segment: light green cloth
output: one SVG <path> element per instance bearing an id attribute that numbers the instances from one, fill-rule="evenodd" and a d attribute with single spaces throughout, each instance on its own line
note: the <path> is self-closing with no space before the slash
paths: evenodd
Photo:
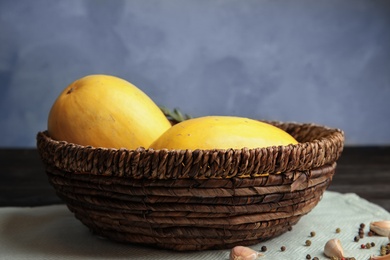
<path id="1" fill-rule="evenodd" d="M 72 215 L 64 205 L 49 206 L 28 208 L 16 208 L 12 207 L 0 208 L 0 259 L 40 259 L 166 259 L 229 259 L 229 250 L 193 252 L 178 252 L 117 243 L 96 237 Z M 357 235 L 360 223 L 365 223 L 367 232 L 370 221 L 390 220 L 390 213 L 378 206 L 368 202 L 354 194 L 341 194 L 327 191 L 320 202 L 314 210 L 300 220 L 298 224 L 294 226 L 293 230 L 271 240 L 252 246 L 253 249 L 259 250 L 264 244 L 268 249 L 260 259 L 290 259 L 305 259 L 306 255 L 310 254 L 312 258 L 316 256 L 320 259 L 326 259 L 323 254 L 323 248 L 327 240 L 334 238 L 340 239 L 343 245 L 346 256 L 353 256 L 357 259 L 367 260 L 370 255 L 379 255 L 380 245 L 388 242 L 387 238 L 366 236 L 357 243 L 352 240 Z M 359 249 L 360 243 L 375 242 L 376 246 L 370 249 Z M 309 238 L 312 243 L 310 247 L 304 245 Z M 316 232 L 316 237 L 310 237 L 311 230 Z M 280 252 L 280 246 L 286 246 L 286 251 Z M 335 232 L 336 228 L 341 228 L 340 234 Z"/>

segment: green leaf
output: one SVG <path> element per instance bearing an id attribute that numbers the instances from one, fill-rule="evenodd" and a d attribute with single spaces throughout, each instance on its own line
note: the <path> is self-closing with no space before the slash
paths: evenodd
<path id="1" fill-rule="evenodd" d="M 171 110 L 170 109 L 163 106 L 160 106 L 160 108 L 161 110 L 168 119 L 171 120 L 178 122 L 181 122 L 189 119 L 192 118 L 191 116 L 187 114 L 183 114 L 178 108 L 173 108 L 175 109 Z"/>

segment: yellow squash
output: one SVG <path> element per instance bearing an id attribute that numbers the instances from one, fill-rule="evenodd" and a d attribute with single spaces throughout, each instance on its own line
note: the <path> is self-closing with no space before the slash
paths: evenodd
<path id="1" fill-rule="evenodd" d="M 115 76 L 103 75 L 89 75 L 73 82 L 62 92 L 53 105 L 49 114 L 48 121 L 48 131 L 51 137 L 56 140 L 61 140 L 73 143 L 88 146 L 114 148 L 123 148 L 134 149 L 140 147 L 147 147 L 163 133 L 172 126 L 170 123 L 155 103 L 143 92 L 129 82 Z"/>
<path id="2" fill-rule="evenodd" d="M 298 142 L 290 135 L 281 129 L 269 124 L 248 118 L 224 116 L 207 116 L 187 120 L 179 123 L 169 129 L 159 138 L 151 144 L 150 148 L 156 149 L 167 149 L 171 150 L 178 149 L 227 149 L 231 148 L 235 149 L 248 148 L 257 148 L 293 144 Z"/>

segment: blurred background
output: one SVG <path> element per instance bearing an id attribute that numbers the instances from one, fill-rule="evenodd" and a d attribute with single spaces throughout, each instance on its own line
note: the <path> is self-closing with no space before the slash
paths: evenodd
<path id="1" fill-rule="evenodd" d="M 131 82 L 148 94 L 157 104 L 170 108 L 178 108 L 192 116 L 215 115 L 234 115 L 261 119 L 315 123 L 343 129 L 346 134 L 346 145 L 390 145 L 390 0 L 318 0 L 196 0 L 145 0 L 71 0 L 63 1 L 41 0 L 0 0 L 0 147 L 35 147 L 35 136 L 38 131 L 45 130 L 49 110 L 55 99 L 68 84 L 85 75 L 101 73 L 118 76 Z"/>

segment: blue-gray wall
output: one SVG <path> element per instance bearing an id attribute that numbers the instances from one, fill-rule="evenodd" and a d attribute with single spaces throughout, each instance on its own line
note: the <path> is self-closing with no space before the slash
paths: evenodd
<path id="1" fill-rule="evenodd" d="M 194 116 L 215 114 L 244 116 L 253 118 L 318 123 L 345 130 L 348 145 L 390 145 L 390 0 L 207 0 L 156 0 L 116 1 L 70 0 L 64 1 L 42 0 L 0 0 L 0 147 L 35 147 L 35 133 L 46 128 L 47 115 L 54 100 L 63 88 L 76 79 L 88 74 L 101 73 L 116 75 L 130 81 L 140 88 L 159 104 L 172 108 L 177 107 Z"/>

